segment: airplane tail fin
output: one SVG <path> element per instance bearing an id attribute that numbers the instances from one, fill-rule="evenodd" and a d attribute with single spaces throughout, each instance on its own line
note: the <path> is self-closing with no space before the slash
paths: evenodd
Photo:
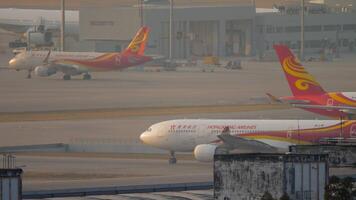
<path id="1" fill-rule="evenodd" d="M 124 51 L 123 53 L 125 54 L 129 53 L 132 54 L 143 55 L 144 53 L 148 38 L 149 32 L 149 28 L 145 26 L 141 28 L 140 28 L 136 35 L 125 50 Z"/>
<path id="2" fill-rule="evenodd" d="M 274 48 L 278 57 L 288 82 L 291 90 L 294 96 L 315 95 L 320 95 L 325 93 L 324 89 L 320 85 L 311 74 L 309 74 L 293 54 L 287 46 L 283 45 L 274 45 Z"/>

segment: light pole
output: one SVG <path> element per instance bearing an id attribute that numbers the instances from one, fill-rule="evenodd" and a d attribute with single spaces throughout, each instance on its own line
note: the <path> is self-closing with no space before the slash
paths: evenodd
<path id="1" fill-rule="evenodd" d="M 60 40 L 61 44 L 61 51 L 64 51 L 65 49 L 65 0 L 61 0 L 61 42 Z"/>
<path id="2" fill-rule="evenodd" d="M 174 21 L 173 16 L 174 18 L 173 12 L 174 4 L 174 0 L 170 0 L 170 16 L 169 29 L 170 27 L 169 35 L 170 33 L 169 40 L 170 40 L 169 43 L 169 60 L 170 64 L 172 64 L 173 58 L 173 28 L 174 24 L 173 19 Z"/>
<path id="3" fill-rule="evenodd" d="M 138 0 L 139 12 L 140 20 L 141 28 L 144 24 L 144 22 L 143 11 L 144 4 L 143 0 Z"/>
<path id="4" fill-rule="evenodd" d="M 305 37 L 304 22 L 305 18 L 304 20 L 305 14 L 304 10 L 305 8 L 305 0 L 301 0 L 301 13 L 300 11 L 301 15 L 301 34 L 300 51 L 300 60 L 303 61 L 304 61 L 304 43 Z"/>

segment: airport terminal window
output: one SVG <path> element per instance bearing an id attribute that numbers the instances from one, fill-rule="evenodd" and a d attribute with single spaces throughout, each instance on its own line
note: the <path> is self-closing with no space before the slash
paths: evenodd
<path id="1" fill-rule="evenodd" d="M 314 26 L 306 26 L 305 29 L 306 32 L 320 32 L 322 30 L 322 26 L 316 25 Z"/>
<path id="2" fill-rule="evenodd" d="M 268 25 L 266 28 L 266 32 L 269 33 L 273 33 L 274 31 L 274 27 L 272 25 Z"/>
<path id="3" fill-rule="evenodd" d="M 284 29 L 285 28 L 281 26 L 277 26 L 279 27 L 276 27 L 276 32 L 278 33 L 282 33 Z"/>
<path id="4" fill-rule="evenodd" d="M 95 26 L 113 26 L 114 24 L 114 22 L 112 21 L 92 21 L 91 20 L 90 25 Z"/>
<path id="5" fill-rule="evenodd" d="M 300 32 L 300 28 L 301 30 L 300 26 L 288 26 L 285 28 L 285 32 Z"/>
<path id="6" fill-rule="evenodd" d="M 342 43 L 344 47 L 348 47 L 349 45 L 349 40 L 348 39 L 344 39 L 343 38 Z"/>
<path id="7" fill-rule="evenodd" d="M 348 31 L 355 30 L 356 32 L 356 24 L 345 24 L 344 26 L 343 24 L 343 29 L 344 31 Z"/>
<path id="8" fill-rule="evenodd" d="M 326 25 L 323 27 L 324 31 L 334 31 L 339 30 L 342 28 L 338 25 Z"/>
<path id="9" fill-rule="evenodd" d="M 310 48 L 321 48 L 322 46 L 322 41 L 320 40 L 310 40 L 306 41 L 306 46 Z"/>

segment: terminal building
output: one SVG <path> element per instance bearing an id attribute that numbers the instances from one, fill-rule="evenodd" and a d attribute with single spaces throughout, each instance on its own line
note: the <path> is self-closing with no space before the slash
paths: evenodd
<path id="1" fill-rule="evenodd" d="M 262 56 L 272 52 L 272 45 L 278 43 L 283 43 L 298 51 L 300 45 L 300 33 L 301 29 L 300 22 L 300 4 L 276 5 L 270 9 L 257 9 L 249 0 L 248 3 L 212 5 L 201 4 L 197 5 L 178 5 L 174 7 L 173 46 L 173 57 L 177 59 L 190 59 L 195 57 L 216 56 L 226 57 L 239 56 Z M 168 3 L 160 3 L 144 4 L 142 11 L 138 5 L 112 6 L 99 6 L 86 1 L 81 4 L 79 17 L 80 25 L 79 39 L 83 48 L 93 51 L 119 51 L 125 48 L 140 26 L 144 24 L 151 28 L 151 32 L 147 50 L 149 54 L 159 54 L 169 57 L 169 21 L 170 15 Z M 356 0 L 315 0 L 305 5 L 305 47 L 307 53 L 315 53 L 324 48 L 335 48 L 341 52 L 352 51 L 356 46 Z"/>

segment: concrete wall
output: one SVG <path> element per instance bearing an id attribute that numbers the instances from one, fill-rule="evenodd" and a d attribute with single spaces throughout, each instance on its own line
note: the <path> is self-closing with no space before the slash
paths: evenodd
<path id="1" fill-rule="evenodd" d="M 275 199 L 279 199 L 286 192 L 291 199 L 301 199 L 322 200 L 324 195 L 324 188 L 327 182 L 328 176 L 327 156 L 323 155 L 289 154 L 236 154 L 232 155 L 215 155 L 214 168 L 214 199 L 259 200 L 267 190 Z"/>
<path id="2" fill-rule="evenodd" d="M 273 196 L 278 198 L 283 195 L 284 177 L 283 170 L 283 162 L 276 160 L 259 160 L 259 161 L 252 159 L 239 160 L 232 156 L 232 157 L 221 159 L 218 158 L 214 163 L 214 195 L 215 199 L 260 199 L 265 191 L 269 191 Z"/>

